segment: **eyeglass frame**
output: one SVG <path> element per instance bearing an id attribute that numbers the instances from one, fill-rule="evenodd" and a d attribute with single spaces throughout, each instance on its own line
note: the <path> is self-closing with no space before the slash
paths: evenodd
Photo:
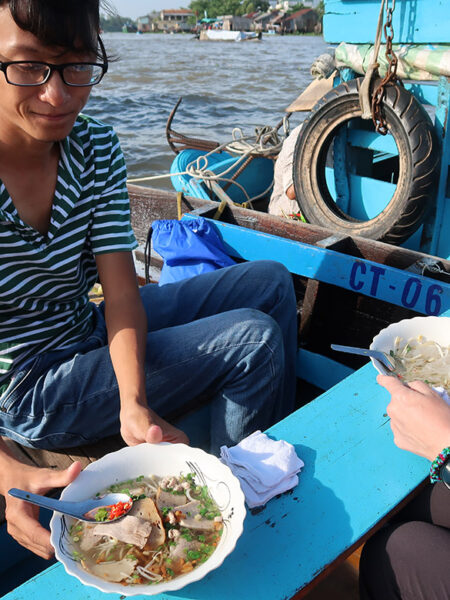
<path id="1" fill-rule="evenodd" d="M 99 43 L 104 59 L 104 63 L 88 62 L 72 62 L 57 64 L 49 63 L 42 61 L 27 60 L 0 62 L 0 69 L 4 74 L 6 82 L 10 85 L 21 87 L 37 87 L 48 82 L 54 71 L 58 72 L 64 84 L 70 87 L 90 87 L 99 84 L 108 70 L 108 62 L 105 49 L 101 38 L 99 38 Z M 48 74 L 47 75 L 42 82 L 30 84 L 20 84 L 9 81 L 7 74 L 7 70 L 8 66 L 22 63 L 43 65 L 49 68 Z M 94 83 L 78 84 L 69 83 L 65 80 L 63 71 L 67 67 L 73 66 L 75 65 L 88 65 L 101 67 L 103 72 L 99 80 Z"/>

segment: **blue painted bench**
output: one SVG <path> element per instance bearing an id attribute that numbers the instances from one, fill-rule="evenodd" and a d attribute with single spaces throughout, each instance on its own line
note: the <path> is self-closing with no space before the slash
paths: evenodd
<path id="1" fill-rule="evenodd" d="M 179 591 L 155 597 L 160 600 L 228 600 L 243 598 L 282 600 L 295 596 L 300 599 L 332 566 L 343 560 L 411 496 L 426 479 L 428 467 L 427 461 L 395 448 L 386 411 L 388 394 L 376 384 L 374 368 L 369 364 L 352 373 L 328 357 L 299 352 L 299 367 L 301 374 L 327 386 L 336 383 L 331 388 L 268 430 L 271 436 L 291 442 L 305 463 L 298 486 L 292 491 L 272 500 L 260 513 L 247 515 L 243 534 L 234 550 L 221 567 L 202 580 Z M 335 251 L 228 224 L 213 222 L 231 254 L 238 258 L 247 259 L 276 257 L 295 274 L 310 277 L 427 314 L 450 314 L 450 285 L 368 260 L 341 254 Z M 86 588 L 66 574 L 62 565 L 55 564 L 5 596 L 6 600 L 27 600 L 31 597 L 101 600 L 106 597 L 92 588 Z M 121 600 L 120 595 L 109 595 L 110 599 Z"/>
<path id="2" fill-rule="evenodd" d="M 268 431 L 271 435 L 294 444 L 298 454 L 305 462 L 298 487 L 291 493 L 272 500 L 261 513 L 246 516 L 244 532 L 234 551 L 219 569 L 211 573 L 203 580 L 179 591 L 155 597 L 159 600 L 177 599 L 208 600 L 228 600 L 244 598 L 279 600 L 291 597 L 339 557 L 344 557 L 392 509 L 419 485 L 427 473 L 427 463 L 395 448 L 385 411 L 388 396 L 375 384 L 375 371 L 369 364 Z M 92 588 L 86 588 L 66 574 L 62 565 L 55 565 L 4 597 L 8 600 L 27 600 L 31 597 L 36 598 L 101 600 L 106 597 Z M 109 595 L 111 599 L 120 600 L 120 595 Z"/>

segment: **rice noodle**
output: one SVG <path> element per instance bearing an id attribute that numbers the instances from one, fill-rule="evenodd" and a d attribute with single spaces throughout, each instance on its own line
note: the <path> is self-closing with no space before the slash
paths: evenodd
<path id="1" fill-rule="evenodd" d="M 162 553 L 161 552 L 157 552 L 154 556 L 143 568 L 147 569 L 155 562 L 157 558 L 161 556 Z"/>
<path id="2" fill-rule="evenodd" d="M 431 340 L 427 340 L 424 336 L 420 335 L 416 337 L 410 338 L 405 342 L 402 338 L 398 337 L 394 340 L 394 346 L 392 353 L 396 359 L 400 360 L 405 368 L 405 372 L 401 374 L 406 383 L 416 380 L 423 381 L 428 384 L 435 387 L 442 387 L 450 392 L 450 346 L 443 346 L 436 342 Z"/>
<path id="3" fill-rule="evenodd" d="M 148 480 L 144 482 L 145 486 L 149 489 L 155 493 L 157 492 L 159 486 L 158 482 L 154 482 L 153 480 L 149 478 Z"/>
<path id="4" fill-rule="evenodd" d="M 159 581 L 163 579 L 164 578 L 160 575 L 147 570 L 146 568 L 141 566 L 137 566 L 135 570 L 143 577 L 144 577 L 149 580 L 154 581 Z"/>

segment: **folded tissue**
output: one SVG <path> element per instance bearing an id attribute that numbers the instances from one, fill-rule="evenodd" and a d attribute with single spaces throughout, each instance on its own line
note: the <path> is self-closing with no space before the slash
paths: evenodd
<path id="1" fill-rule="evenodd" d="M 294 447 L 289 443 L 283 440 L 273 440 L 260 431 L 256 431 L 233 447 L 222 446 L 220 450 L 220 460 L 227 465 L 239 480 L 246 499 L 247 505 L 251 508 L 262 506 L 275 496 L 292 488 L 298 484 L 298 473 L 304 465 L 303 461 L 297 457 Z"/>

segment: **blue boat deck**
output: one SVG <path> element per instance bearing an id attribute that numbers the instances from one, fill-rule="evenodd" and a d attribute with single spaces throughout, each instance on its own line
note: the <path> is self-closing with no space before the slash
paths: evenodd
<path id="1" fill-rule="evenodd" d="M 308 379 L 329 389 L 268 430 L 271 436 L 291 442 L 305 463 L 297 488 L 270 501 L 264 509 L 247 515 L 243 533 L 235 549 L 222 566 L 209 574 L 202 580 L 178 591 L 156 596 L 159 600 L 210 600 L 230 600 L 243 597 L 278 600 L 319 596 L 330 582 L 324 579 L 328 571 L 341 563 L 412 494 L 421 486 L 428 473 L 428 461 L 398 449 L 394 444 L 386 410 L 388 394 L 376 384 L 374 370 L 371 363 L 353 372 L 347 367 L 313 352 L 301 351 L 299 355 L 299 371 Z M 277 256 L 294 273 L 311 277 L 327 285 L 333 272 L 335 285 L 408 308 L 413 299 L 416 312 L 450 314 L 450 284 L 383 265 L 371 270 L 372 263 L 364 258 L 344 255 L 340 265 L 334 250 L 282 238 L 265 232 L 249 230 L 243 235 L 242 229 L 228 223 L 214 223 L 232 254 L 243 259 Z M 86 588 L 74 578 L 66 574 L 62 565 L 57 564 L 34 577 L 5 596 L 5 600 L 22 600 L 41 597 L 100 600 L 106 596 L 92 588 Z M 112 600 L 124 599 L 119 595 L 109 595 Z M 245 216 L 252 213 L 243 209 L 237 209 Z M 322 579 L 317 589 L 311 591 L 313 585 Z M 236 236 L 236 229 L 241 229 L 241 236 Z"/>
<path id="2" fill-rule="evenodd" d="M 298 487 L 273 500 L 260 512 L 246 516 L 243 533 L 234 551 L 219 568 L 207 575 L 204 579 L 178 591 L 155 596 L 155 600 L 211 600 L 229 600 L 243 597 L 276 600 L 290 598 L 316 578 L 336 560 L 342 560 L 359 546 L 362 540 L 425 479 L 428 468 L 427 461 L 398 449 L 394 446 L 386 410 L 389 395 L 377 385 L 373 365 L 367 365 L 270 429 L 268 433 L 275 438 L 286 440 L 294 445 L 298 454 L 305 462 Z M 66 574 L 62 565 L 56 564 L 5 596 L 5 600 L 27 600 L 31 597 L 37 598 L 102 600 L 105 596 L 97 590 L 85 587 L 76 579 Z M 121 596 L 112 594 L 110 600 L 121 600 Z"/>

